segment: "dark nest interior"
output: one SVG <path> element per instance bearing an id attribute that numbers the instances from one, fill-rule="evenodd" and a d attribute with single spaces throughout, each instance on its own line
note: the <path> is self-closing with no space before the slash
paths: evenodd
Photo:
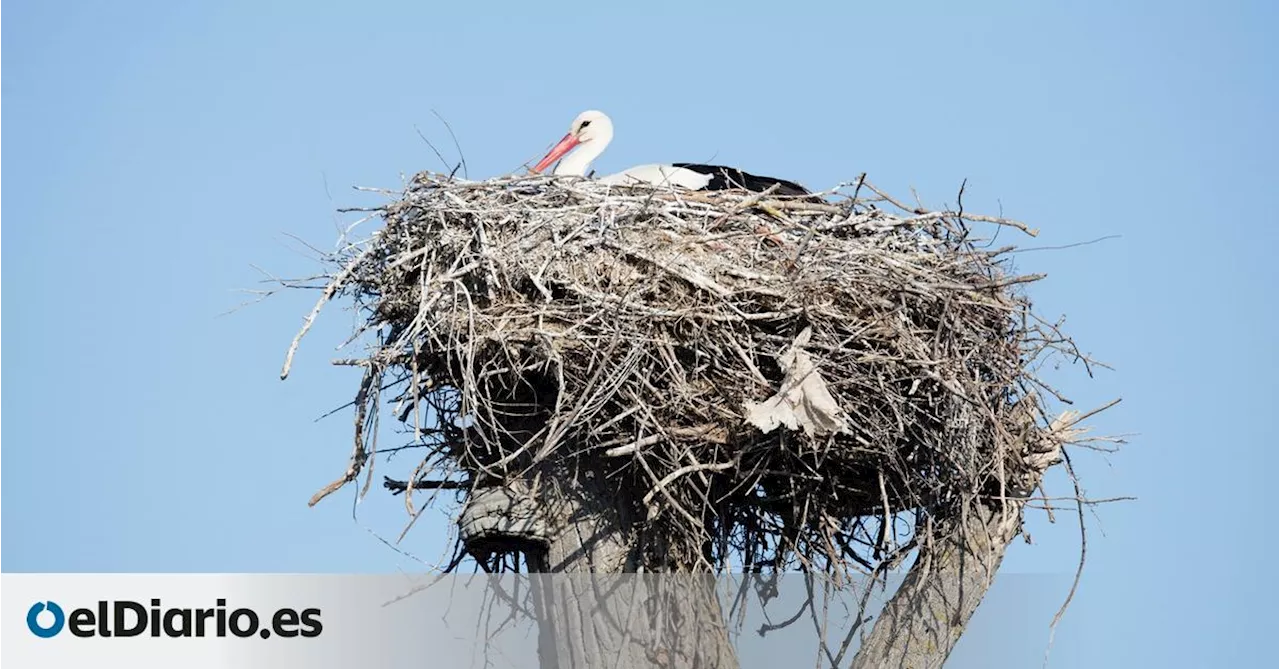
<path id="1" fill-rule="evenodd" d="M 384 206 L 367 210 L 386 225 L 333 257 L 322 297 L 289 351 L 288 363 L 324 303 L 343 296 L 354 301 L 363 324 L 354 337 L 371 343 L 362 356 L 337 362 L 364 369 L 355 401 L 355 450 L 345 473 L 312 500 L 372 473 L 380 415 L 396 419 L 416 449 L 397 454 L 384 486 L 404 496 L 412 517 L 434 502 L 462 502 L 484 490 L 550 486 L 591 471 L 635 524 L 627 539 L 638 567 L 650 570 L 800 570 L 832 574 L 865 573 L 901 562 L 928 523 L 960 513 L 966 503 L 1026 496 L 1028 457 L 1056 451 L 1065 437 L 1046 404 L 1055 394 L 1032 375 L 1040 358 L 1055 351 L 1077 356 L 1069 340 L 1033 313 L 1022 286 L 1039 278 L 1012 272 L 1008 252 L 973 233 L 972 225 L 1035 234 L 1021 223 L 958 211 L 929 211 L 897 202 L 862 179 L 809 199 L 787 199 L 767 193 L 699 193 L 652 187 L 606 187 L 589 180 L 520 176 L 475 182 L 422 172 Z M 471 552 L 497 565 L 525 545 L 484 541 L 473 531 Z"/>

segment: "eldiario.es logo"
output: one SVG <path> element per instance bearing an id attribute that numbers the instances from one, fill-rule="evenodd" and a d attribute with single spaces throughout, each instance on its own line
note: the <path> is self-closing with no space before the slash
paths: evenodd
<path id="1" fill-rule="evenodd" d="M 151 599 L 149 607 L 131 600 L 97 601 L 95 608 L 76 608 L 67 613 L 55 601 L 37 602 L 30 607 L 27 616 L 27 626 L 36 637 L 50 638 L 59 634 L 64 628 L 77 637 L 137 637 L 149 632 L 150 637 L 193 638 L 233 636 L 243 638 L 258 636 L 264 639 L 274 636 L 312 638 L 322 634 L 321 610 L 314 608 L 302 609 L 283 608 L 275 611 L 264 626 L 258 613 L 250 609 L 238 608 L 228 612 L 225 599 L 218 598 L 214 608 L 162 608 L 160 599 Z"/>

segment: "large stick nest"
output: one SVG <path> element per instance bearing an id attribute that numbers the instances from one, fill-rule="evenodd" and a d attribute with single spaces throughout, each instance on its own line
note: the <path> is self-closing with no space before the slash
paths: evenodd
<path id="1" fill-rule="evenodd" d="M 862 181 L 834 190 L 823 203 L 748 193 L 707 194 L 648 187 L 610 188 L 586 180 L 513 177 L 473 183 L 423 172 L 393 202 L 375 210 L 386 226 L 340 254 L 321 303 L 338 295 L 353 296 L 376 340 L 366 358 L 345 361 L 367 371 L 356 399 L 356 450 L 346 474 L 316 497 L 355 479 L 376 452 L 376 420 L 385 397 L 422 452 L 405 484 L 387 480 L 392 489 L 472 488 L 532 479 L 535 472 L 601 471 L 645 529 L 634 536 L 645 561 L 655 567 L 786 567 L 844 570 L 856 563 L 868 568 L 900 559 L 920 523 L 957 513 L 967 501 L 1027 495 L 1027 459 L 1055 437 L 1031 368 L 1043 352 L 1067 344 L 1054 327 L 1035 318 L 1020 286 L 1037 278 L 1013 274 L 1004 253 L 978 241 L 969 225 L 1026 226 L 962 212 L 930 212 L 900 204 Z"/>

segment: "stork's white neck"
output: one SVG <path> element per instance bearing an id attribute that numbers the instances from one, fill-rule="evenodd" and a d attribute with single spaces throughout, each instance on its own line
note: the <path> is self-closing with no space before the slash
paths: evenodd
<path id="1" fill-rule="evenodd" d="M 552 175 L 586 176 L 591 163 L 603 153 L 612 139 L 612 132 L 607 132 L 588 139 L 580 144 L 571 152 L 561 160 L 553 171 Z"/>

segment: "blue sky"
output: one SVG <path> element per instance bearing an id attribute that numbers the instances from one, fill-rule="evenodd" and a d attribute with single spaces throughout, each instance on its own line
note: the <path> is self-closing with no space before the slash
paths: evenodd
<path id="1" fill-rule="evenodd" d="M 425 3 L 104 2 L 11 2 L 3 33 L 3 94 L 11 131 L 2 155 L 10 170 L 3 265 L 9 393 L 4 396 L 3 568 L 8 571 L 381 571 L 420 566 L 381 543 L 404 524 L 401 502 L 371 492 L 355 521 L 346 491 L 309 510 L 309 495 L 340 473 L 350 449 L 349 415 L 314 419 L 350 399 L 357 377 L 326 363 L 352 323 L 351 313 L 330 307 L 304 345 L 289 382 L 277 379 L 283 353 L 315 295 L 296 291 L 222 318 L 260 278 L 250 264 L 290 277 L 314 272 L 315 262 L 290 234 L 326 249 L 336 240 L 334 208 L 371 202 L 351 185 L 397 187 L 403 175 L 441 166 L 414 127 L 448 151 L 451 141 L 431 110 L 449 119 L 474 177 L 502 174 L 537 156 L 586 107 L 606 110 L 618 136 L 597 167 L 602 173 L 645 162 L 714 160 L 823 187 L 866 173 L 876 185 L 942 206 L 967 178 L 966 208 L 1018 217 L 1043 230 L 1040 239 L 1001 238 L 1034 247 L 1120 236 L 1091 246 L 1020 254 L 1019 268 L 1050 273 L 1031 293 L 1045 316 L 1061 316 L 1082 347 L 1117 368 L 1088 381 L 1077 367 L 1054 377 L 1083 409 L 1123 396 L 1122 404 L 1095 420 L 1099 433 L 1137 433 L 1121 454 L 1076 456 L 1090 495 L 1139 497 L 1093 510 L 1086 579 L 1058 634 L 1053 666 L 1250 666 L 1275 662 L 1277 551 L 1276 309 L 1277 245 L 1277 7 L 1267 2 L 885 3 L 495 3 L 487 10 Z M 1011 548 L 1007 573 L 1069 576 L 1079 555 L 1070 513 L 1030 522 L 1036 543 Z M 439 559 L 446 517 L 429 514 L 400 547 L 430 562 Z M 1060 475 L 1049 491 L 1068 494 Z"/>

